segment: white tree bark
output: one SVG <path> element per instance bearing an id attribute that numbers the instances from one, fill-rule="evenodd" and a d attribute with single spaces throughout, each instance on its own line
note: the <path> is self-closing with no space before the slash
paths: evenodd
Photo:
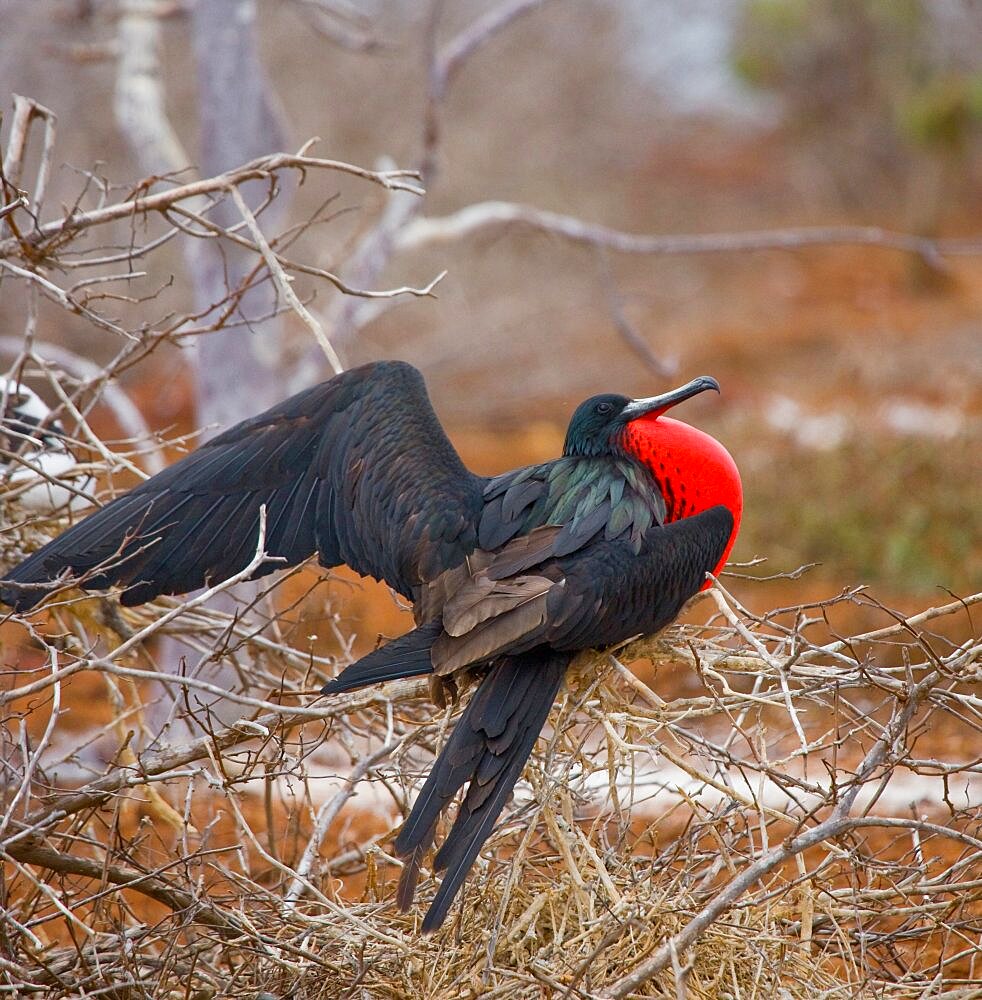
<path id="1" fill-rule="evenodd" d="M 256 0 L 198 0 L 192 11 L 192 29 L 199 84 L 200 169 L 207 175 L 216 174 L 286 146 L 268 83 L 260 61 L 256 33 Z M 280 358 L 280 322 L 267 318 L 274 310 L 277 289 L 268 281 L 244 293 L 237 307 L 237 317 L 247 321 L 245 326 L 219 330 L 196 341 L 195 376 L 199 426 L 224 428 L 273 404 L 282 394 L 276 371 Z M 228 289 L 238 287 L 255 265 L 255 255 L 244 248 L 223 243 L 194 241 L 200 260 L 192 273 L 199 310 L 224 300 Z M 208 217 L 225 228 L 241 222 L 233 201 L 228 198 L 214 207 Z M 251 208 L 256 209 L 268 191 L 263 185 L 244 185 L 241 192 Z M 261 224 L 281 217 L 286 203 L 282 193 L 260 219 Z"/>
<path id="2" fill-rule="evenodd" d="M 198 169 L 206 176 L 219 174 L 286 146 L 256 46 L 256 0 L 199 0 L 192 9 L 191 29 L 197 66 L 200 143 Z M 283 395 L 277 371 L 280 354 L 280 322 L 275 318 L 277 289 L 271 280 L 246 290 L 238 300 L 229 329 L 222 326 L 194 340 L 193 369 L 197 425 L 210 436 L 274 403 Z M 159 5 L 152 0 L 123 0 L 119 28 L 119 60 L 115 101 L 116 118 L 143 170 L 152 175 L 188 169 L 191 160 L 167 117 L 161 72 Z M 228 240 L 185 240 L 185 261 L 194 289 L 196 309 L 204 315 L 228 299 L 229 292 L 240 287 L 254 268 L 257 256 L 248 248 Z M 201 196 L 188 208 L 224 229 L 243 222 L 233 197 Z M 182 659 L 194 664 L 194 652 L 179 641 L 165 638 L 157 652 L 166 669 L 175 669 Z M 232 613 L 238 600 L 251 600 L 258 592 L 257 585 L 247 583 L 215 596 L 214 607 Z M 235 690 L 248 680 L 224 663 L 209 675 L 215 686 Z M 155 700 L 150 712 L 156 731 L 177 708 L 171 696 Z M 257 181 L 241 186 L 241 195 L 253 209 L 266 198 L 269 186 Z M 235 715 L 235 705 L 218 700 L 208 707 L 214 718 L 224 722 Z M 282 217 L 286 201 L 282 192 L 262 217 L 267 224 Z"/>

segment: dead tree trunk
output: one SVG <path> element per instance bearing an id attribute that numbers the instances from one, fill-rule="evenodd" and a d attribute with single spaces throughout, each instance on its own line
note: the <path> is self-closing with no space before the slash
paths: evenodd
<path id="1" fill-rule="evenodd" d="M 285 147 L 284 139 L 268 82 L 259 58 L 256 27 L 257 11 L 255 0 L 200 0 L 193 6 L 192 29 L 199 84 L 200 170 L 209 176 Z M 195 380 L 199 427 L 226 427 L 272 404 L 282 395 L 275 375 L 280 356 L 280 322 L 270 316 L 275 306 L 275 288 L 269 280 L 248 289 L 238 303 L 231 328 L 223 328 L 196 340 Z M 220 302 L 243 283 L 256 265 L 256 254 L 238 245 L 216 241 L 189 241 L 198 259 L 192 269 L 198 307 L 203 310 Z M 213 208 L 208 217 L 223 229 L 240 223 L 233 201 L 225 199 Z M 254 210 L 269 192 L 258 183 L 242 187 L 243 196 Z M 283 216 L 285 200 L 281 194 L 261 217 L 268 224 Z"/>

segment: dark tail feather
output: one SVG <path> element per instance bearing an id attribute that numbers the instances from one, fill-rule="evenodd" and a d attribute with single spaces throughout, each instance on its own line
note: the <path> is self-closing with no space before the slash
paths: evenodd
<path id="1" fill-rule="evenodd" d="M 403 910 L 411 903 L 421 859 L 432 843 L 438 817 L 465 783 L 470 783 L 454 825 L 436 857 L 433 867 L 448 870 L 421 927 L 424 933 L 440 928 L 469 870 L 517 782 L 554 701 L 572 655 L 541 649 L 503 659 L 494 665 L 479 686 L 434 765 L 395 844 L 396 853 L 407 860 L 400 883 L 398 899 Z"/>
<path id="2" fill-rule="evenodd" d="M 432 843 L 435 833 L 435 823 L 422 840 L 404 860 L 404 866 L 399 880 L 396 899 L 398 907 L 402 912 L 406 912 L 411 908 L 420 872 L 421 863 Z"/>
<path id="3" fill-rule="evenodd" d="M 377 649 L 347 667 L 334 679 L 321 688 L 323 694 L 341 693 L 388 680 L 424 675 L 432 672 L 430 649 L 434 640 L 442 631 L 441 621 L 434 621 L 419 627 Z"/>

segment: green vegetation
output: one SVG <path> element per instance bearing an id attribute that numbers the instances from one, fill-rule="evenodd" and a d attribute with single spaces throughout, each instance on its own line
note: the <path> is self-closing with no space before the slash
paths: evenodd
<path id="1" fill-rule="evenodd" d="M 833 126 L 860 133 L 882 150 L 884 138 L 902 145 L 965 151 L 969 139 L 982 133 L 982 77 L 977 59 L 967 58 L 941 39 L 937 24 L 923 0 L 749 0 L 744 10 L 740 33 L 732 57 L 736 73 L 751 86 L 773 91 L 783 99 L 787 123 L 806 129 Z"/>
<path id="2" fill-rule="evenodd" d="M 837 580 L 889 586 L 894 591 L 927 592 L 942 586 L 961 594 L 978 588 L 982 579 L 982 507 L 978 502 L 979 444 L 967 438 L 948 441 L 906 438 L 857 441 L 828 452 L 805 451 L 791 447 L 774 451 L 769 466 L 746 481 L 748 516 L 744 523 L 741 552 L 768 554 L 774 569 L 792 569 L 801 562 L 821 562 L 820 574 Z"/>

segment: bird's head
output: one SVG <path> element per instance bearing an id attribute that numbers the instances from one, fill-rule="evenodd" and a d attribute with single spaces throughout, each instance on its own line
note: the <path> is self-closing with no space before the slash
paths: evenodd
<path id="1" fill-rule="evenodd" d="M 578 406 L 569 423 L 564 448 L 564 455 L 572 456 L 624 455 L 625 431 L 630 424 L 643 418 L 654 420 L 676 405 L 708 389 L 719 391 L 719 383 L 710 376 L 700 376 L 683 386 L 660 395 L 641 399 L 633 399 L 617 394 L 602 394 L 589 398 Z"/>
<path id="2" fill-rule="evenodd" d="M 580 405 L 574 413 L 567 431 L 564 454 L 571 456 L 617 455 L 633 459 L 649 471 L 664 499 L 668 522 L 697 514 L 719 504 L 727 507 L 733 516 L 734 525 L 730 540 L 716 573 L 722 568 L 735 540 L 742 516 L 743 500 L 741 479 L 735 463 L 725 448 L 715 438 L 688 424 L 664 415 L 674 406 L 709 389 L 720 391 L 719 383 L 710 376 L 700 376 L 683 386 L 657 396 L 633 400 L 620 395 L 608 394 L 592 397 Z"/>

